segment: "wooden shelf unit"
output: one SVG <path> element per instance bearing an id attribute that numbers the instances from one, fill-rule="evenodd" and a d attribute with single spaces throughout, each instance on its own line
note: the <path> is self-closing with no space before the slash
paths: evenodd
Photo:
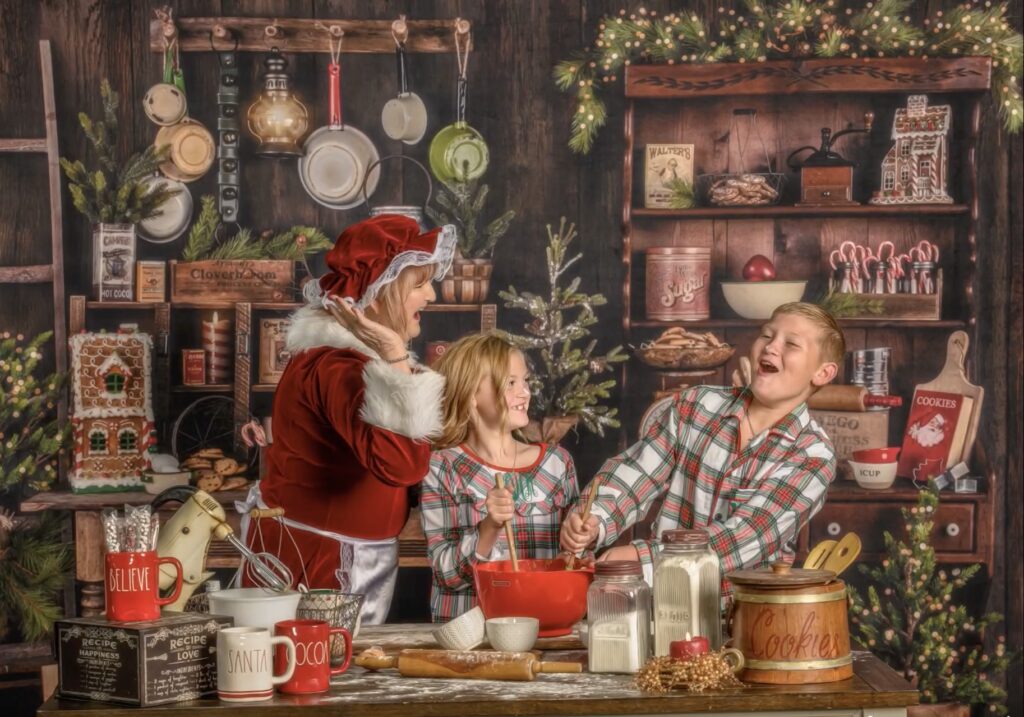
<path id="1" fill-rule="evenodd" d="M 946 281 L 940 321 L 893 318 L 840 320 L 850 350 L 874 346 L 891 346 L 890 391 L 909 397 L 915 384 L 931 379 L 941 369 L 948 332 L 965 329 L 977 346 L 974 291 L 978 228 L 977 147 L 981 105 L 991 81 L 991 61 L 986 57 L 955 58 L 815 59 L 744 64 L 631 65 L 625 69 L 625 98 L 622 213 L 623 327 L 627 341 L 636 346 L 669 326 L 721 331 L 720 337 L 737 346 L 736 356 L 712 378 L 726 383 L 741 356 L 746 355 L 762 321 L 737 319 L 724 301 L 718 281 L 739 278 L 742 266 L 752 254 L 763 254 L 774 260 L 779 279 L 809 279 L 806 297 L 814 297 L 828 275 L 828 253 L 846 239 L 876 247 L 882 240 L 893 240 L 899 253 L 925 238 L 938 244 Z M 785 168 L 785 158 L 800 145 L 815 144 L 821 127 L 830 126 L 835 131 L 860 124 L 865 111 L 875 111 L 875 129 L 870 136 L 849 135 L 838 149 L 846 157 L 862 163 L 854 184 L 855 200 L 865 202 L 876 181 L 870 174 L 887 151 L 893 114 L 910 94 L 928 94 L 930 104 L 951 104 L 954 122 L 949 137 L 949 190 L 956 203 L 944 205 L 798 207 L 799 175 Z M 733 109 L 753 108 L 775 170 L 789 172 L 779 207 L 705 207 L 683 210 L 643 208 L 643 146 L 650 143 L 694 144 L 694 174 L 741 171 L 740 157 L 728 135 Z M 651 321 L 644 314 L 644 250 L 662 246 L 710 246 L 712 258 L 711 319 L 693 322 Z M 880 543 L 873 536 L 893 524 L 894 511 L 917 498 L 912 486 L 878 493 L 837 479 L 826 504 L 801 537 L 801 551 L 838 527 L 872 535 L 864 553 L 871 559 L 880 557 Z M 951 532 L 939 540 L 939 558 L 954 563 L 981 561 L 991 567 L 993 556 L 993 517 L 1000 486 L 978 444 L 973 464 L 985 477 L 984 493 L 968 496 L 944 492 L 942 517 Z M 623 414 L 627 435 L 634 435 L 645 402 L 633 399 L 658 373 L 636 360 L 622 365 Z M 893 410 L 889 438 L 899 444 L 907 410 Z M 764 156 L 754 134 L 747 149 L 746 163 L 763 164 Z"/>

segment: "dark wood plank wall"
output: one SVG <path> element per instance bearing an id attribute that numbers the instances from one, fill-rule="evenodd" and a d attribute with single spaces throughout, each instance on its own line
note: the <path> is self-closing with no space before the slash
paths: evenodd
<path id="1" fill-rule="evenodd" d="M 491 212 L 514 207 L 519 217 L 497 250 L 494 287 L 544 288 L 545 225 L 565 216 L 576 223 L 587 260 L 578 265 L 585 290 L 603 292 L 610 301 L 595 332 L 605 348 L 621 340 L 620 258 L 622 122 L 624 104 L 617 87 L 606 92 L 610 121 L 589 157 L 574 157 L 566 147 L 570 98 L 558 92 L 550 78 L 553 64 L 591 37 L 600 17 L 622 7 L 617 0 L 461 2 L 457 0 L 407 0 L 385 3 L 359 0 L 180 0 L 170 3 L 177 15 L 233 15 L 336 18 L 453 18 L 459 14 L 473 21 L 475 49 L 470 58 L 468 120 L 486 136 L 491 148 Z M 37 38 L 53 40 L 61 150 L 65 156 L 82 157 L 87 146 L 76 119 L 77 111 L 99 114 L 99 80 L 106 76 L 122 95 L 120 149 L 133 152 L 152 140 L 156 130 L 139 108 L 144 91 L 160 78 L 160 56 L 148 52 L 148 28 L 156 2 L 100 0 L 1 1 L 0 12 L 0 136 L 39 136 L 43 128 Z M 982 125 L 980 168 L 981 223 L 978 258 L 979 345 L 974 347 L 975 372 L 989 391 L 981 438 L 1004 484 L 997 529 L 998 558 L 989 603 L 1006 614 L 1009 643 L 1022 644 L 1022 567 L 1016 551 L 1024 540 L 1022 497 L 1022 233 L 1021 138 L 1003 135 L 987 100 Z M 37 156 L 7 156 L 0 160 L 0 265 L 48 261 L 45 159 Z M 294 163 L 246 157 L 243 161 L 242 222 L 258 229 L 313 222 L 332 234 L 363 216 L 363 210 L 332 212 L 309 200 L 299 184 Z M 368 133 L 383 154 L 399 153 L 424 161 L 429 138 L 412 149 L 387 139 L 379 125 L 379 109 L 395 87 L 392 56 L 346 55 L 342 62 L 346 121 Z M 447 54 L 410 57 L 410 83 L 428 102 L 431 133 L 452 120 L 455 58 Z M 51 308 L 47 286 L 0 288 L 0 329 L 33 334 L 48 327 Z M 213 127 L 218 66 L 213 53 L 188 53 L 183 58 L 192 116 Z M 86 292 L 90 275 L 89 226 L 71 207 L 64 192 L 67 293 Z M 327 56 L 288 55 L 296 87 L 310 109 L 313 129 L 326 123 L 324 80 Z M 421 202 L 426 189 L 417 169 L 387 165 L 374 204 Z M 585 434 L 568 439 L 583 478 L 588 478 L 617 447 L 620 436 L 596 437 Z M 730 240 L 773 249 L 755 225 L 707 222 L 707 243 L 721 252 Z M 789 253 L 800 258 L 799 274 L 818 264 L 817 240 L 804 247 L 808 224 L 791 234 Z M 260 55 L 244 54 L 243 97 L 254 97 L 262 70 Z M 921 343 L 897 332 L 875 332 L 873 339 L 890 341 L 909 357 L 917 353 Z M 144 258 L 176 258 L 181 241 L 162 247 L 140 243 Z M 215 190 L 213 173 L 189 186 L 195 198 Z M 709 18 L 720 3 L 703 0 L 684 5 Z M 524 319 L 499 309 L 499 326 L 517 330 Z M 933 0 L 914 4 L 915 14 L 954 5 Z M 859 231 L 854 220 L 825 222 L 846 233 Z M 652 10 L 678 9 L 681 4 L 660 0 L 646 4 Z M 1019 28 L 1022 2 L 1015 0 L 1012 14 Z M 777 106 L 769 130 L 784 126 Z M 198 322 L 197 317 L 178 312 L 176 322 Z M 1010 713 L 1021 712 L 1019 684 Z M 864 331 L 857 331 L 850 342 L 862 344 Z M 915 360 L 937 363 L 938 358 L 914 356 Z"/>

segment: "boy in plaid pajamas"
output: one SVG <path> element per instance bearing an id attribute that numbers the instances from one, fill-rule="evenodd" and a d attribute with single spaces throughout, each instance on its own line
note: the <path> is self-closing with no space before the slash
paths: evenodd
<path id="1" fill-rule="evenodd" d="M 750 355 L 753 372 L 749 385 L 735 388 L 699 386 L 682 391 L 641 440 L 604 464 L 588 488 L 598 490 L 589 519 L 584 524 L 576 510 L 571 511 L 561 530 L 561 546 L 574 553 L 596 543 L 598 547 L 612 545 L 624 530 L 644 517 L 656 499 L 668 492 L 655 523 L 655 535 L 672 528 L 700 528 L 708 531 L 711 546 L 720 557 L 722 572 L 765 565 L 780 559 L 793 562 L 793 545 L 801 527 L 823 506 L 828 486 L 835 476 L 835 454 L 826 433 L 810 417 L 806 403 L 811 394 L 834 379 L 845 351 L 845 340 L 832 315 L 817 305 L 796 302 L 778 306 L 754 343 Z M 656 540 L 635 540 L 630 544 L 609 549 L 600 559 L 641 560 L 648 582 L 652 574 L 652 557 L 661 549 Z M 728 595 L 731 587 L 723 580 L 723 595 Z"/>
<path id="2" fill-rule="evenodd" d="M 554 558 L 559 554 L 559 528 L 567 508 L 578 496 L 575 469 L 570 455 L 557 445 L 521 443 L 513 435 L 513 431 L 527 426 L 530 397 L 526 364 L 523 355 L 503 338 L 489 334 L 467 336 L 449 347 L 435 367 L 447 380 L 442 406 L 444 426 L 431 458 L 429 473 L 422 483 L 420 502 L 422 521 L 432 568 L 431 612 L 434 622 L 445 622 L 476 606 L 473 567 L 478 562 L 508 559 L 509 550 L 502 527 L 511 520 L 519 558 Z M 504 473 L 506 489 L 496 488 L 496 473 Z"/>

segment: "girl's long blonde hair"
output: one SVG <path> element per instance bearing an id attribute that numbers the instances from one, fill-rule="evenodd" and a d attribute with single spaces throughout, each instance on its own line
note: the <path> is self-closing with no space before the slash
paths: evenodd
<path id="1" fill-rule="evenodd" d="M 417 266 L 410 266 L 401 271 L 395 280 L 382 287 L 374 302 L 367 309 L 366 313 L 369 318 L 382 324 L 402 335 L 405 331 L 407 320 L 404 309 L 404 302 L 413 288 L 426 282 L 431 281 L 437 268 L 434 264 Z"/>
<path id="2" fill-rule="evenodd" d="M 442 404 L 443 426 L 442 434 L 435 442 L 435 448 L 441 449 L 459 445 L 467 439 L 472 421 L 473 401 L 482 380 L 489 380 L 497 396 L 502 425 L 508 426 L 508 408 L 504 401 L 504 393 L 509 377 L 511 355 L 519 350 L 504 338 L 492 333 L 479 333 L 469 335 L 451 344 L 435 365 L 435 369 L 445 377 L 446 383 Z"/>

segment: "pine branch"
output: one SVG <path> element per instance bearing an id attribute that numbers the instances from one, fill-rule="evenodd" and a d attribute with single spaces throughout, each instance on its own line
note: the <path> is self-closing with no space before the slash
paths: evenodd
<path id="1" fill-rule="evenodd" d="M 213 248 L 216 231 L 220 225 L 220 215 L 217 209 L 216 198 L 212 195 L 204 195 L 201 199 L 201 210 L 199 216 L 190 231 L 182 257 L 184 262 L 199 261 Z"/>

